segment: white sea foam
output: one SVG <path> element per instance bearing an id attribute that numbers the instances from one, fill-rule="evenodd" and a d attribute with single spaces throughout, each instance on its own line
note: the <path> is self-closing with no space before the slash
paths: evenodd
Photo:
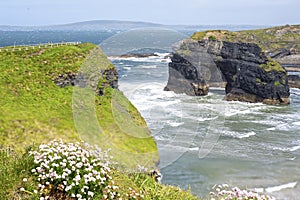
<path id="1" fill-rule="evenodd" d="M 127 70 L 131 70 L 131 67 L 123 67 L 123 69 Z"/>
<path id="2" fill-rule="evenodd" d="M 165 58 L 158 56 L 151 56 L 147 57 L 125 57 L 127 58 L 121 57 L 108 57 L 109 60 L 114 61 L 126 61 L 141 62 L 162 62 L 160 61 L 164 59 Z"/>
<path id="3" fill-rule="evenodd" d="M 300 121 L 296 122 L 291 123 L 294 125 L 299 126 L 300 126 Z"/>
<path id="4" fill-rule="evenodd" d="M 289 183 L 277 186 L 271 187 L 266 188 L 265 191 L 271 193 L 280 191 L 284 189 L 291 189 L 296 187 L 297 183 L 298 182 L 292 182 L 290 183 Z"/>
<path id="5" fill-rule="evenodd" d="M 249 132 L 248 133 L 237 136 L 239 139 L 246 138 L 248 138 L 252 136 L 255 136 L 257 134 L 253 131 Z"/>
<path id="6" fill-rule="evenodd" d="M 277 186 L 264 188 L 257 188 L 251 189 L 254 191 L 260 193 L 268 192 L 269 193 L 278 192 L 285 189 L 291 189 L 295 188 L 298 183 L 296 182 L 293 182 L 289 183 Z"/>
<path id="7" fill-rule="evenodd" d="M 199 151 L 199 147 L 191 147 L 190 146 L 189 151 Z"/>
<path id="8" fill-rule="evenodd" d="M 250 138 L 248 137 L 254 136 L 257 134 L 253 131 L 246 133 L 242 134 L 234 131 L 224 131 L 223 134 L 227 136 L 229 136 L 235 138 L 241 139 L 246 138 Z"/>
<path id="9" fill-rule="evenodd" d="M 293 161 L 297 158 L 295 157 L 291 158 L 290 158 L 287 160 Z"/>
<path id="10" fill-rule="evenodd" d="M 292 152 L 296 151 L 300 149 L 300 147 L 298 144 L 297 146 L 289 147 L 283 147 L 285 148 L 279 147 L 273 147 L 273 150 L 278 150 L 286 152 Z"/>
<path id="11" fill-rule="evenodd" d="M 147 69 L 155 69 L 158 67 L 155 65 L 141 65 L 143 66 L 139 66 L 138 68 Z"/>
<path id="12" fill-rule="evenodd" d="M 180 126 L 184 124 L 184 122 L 169 122 L 171 121 L 167 122 L 170 126 L 175 127 L 176 127 Z"/>
<path id="13" fill-rule="evenodd" d="M 295 146 L 290 148 L 289 147 L 289 151 L 293 152 L 299 150 L 300 148 L 300 146 Z"/>

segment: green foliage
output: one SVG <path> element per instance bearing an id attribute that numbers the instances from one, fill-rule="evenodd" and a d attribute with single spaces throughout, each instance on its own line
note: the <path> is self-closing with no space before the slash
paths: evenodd
<path id="1" fill-rule="evenodd" d="M 256 78 L 256 82 L 259 83 L 261 83 L 262 82 L 260 78 Z"/>
<path id="2" fill-rule="evenodd" d="M 86 194 L 89 199 L 112 199 L 115 197 L 131 200 L 136 199 L 155 200 L 198 200 L 189 191 L 185 191 L 177 187 L 160 184 L 155 181 L 153 177 L 149 176 L 146 171 L 142 172 L 129 173 L 120 171 L 118 169 L 117 163 L 111 163 L 109 155 L 86 145 L 58 142 L 54 141 L 46 145 L 42 145 L 38 148 L 28 149 L 25 154 L 16 153 L 12 150 L 2 149 L 0 156 L 0 195 L 4 200 L 23 199 L 33 200 L 38 199 L 42 196 L 50 196 L 51 198 L 61 200 L 70 198 L 74 192 L 83 196 L 81 189 L 89 183 L 89 188 L 85 187 L 85 189 L 91 192 Z M 89 174 L 88 169 L 88 165 L 80 165 L 84 163 L 97 163 L 101 165 L 95 165 L 93 173 L 104 166 L 104 171 L 99 175 L 103 178 L 105 175 L 107 179 L 103 181 L 102 187 L 93 184 L 93 181 L 85 183 L 84 179 L 76 179 L 77 174 Z M 77 180 L 79 184 L 67 187 Z M 30 149 L 34 152 L 29 154 Z M 68 172 L 63 176 L 63 172 Z M 63 184 L 66 181 L 67 186 Z M 76 155 L 76 159 L 72 158 Z"/>
<path id="3" fill-rule="evenodd" d="M 25 150 L 26 153 L 15 152 L 12 148 L 1 148 L 0 151 L 0 196 L 2 200 L 19 199 L 33 199 L 36 195 L 33 193 L 25 193 L 20 192 L 20 188 L 22 188 L 26 184 L 28 189 L 32 191 L 34 190 L 34 182 L 31 178 L 27 179 L 30 175 L 30 169 L 33 165 L 33 159 L 28 153 L 29 149 Z M 22 180 L 26 180 L 26 183 Z"/>
<path id="4" fill-rule="evenodd" d="M 280 82 L 279 81 L 275 81 L 274 84 L 276 86 L 280 86 Z"/>
<path id="5" fill-rule="evenodd" d="M 230 41 L 232 40 L 232 38 L 236 37 L 237 34 L 235 32 L 231 32 L 226 30 L 206 30 L 208 31 L 196 32 L 191 36 L 192 39 L 197 40 L 201 40 L 206 39 L 213 40 Z"/>
<path id="6" fill-rule="evenodd" d="M 282 72 L 286 73 L 286 71 L 278 62 L 274 61 L 269 61 L 265 64 L 261 64 L 260 67 L 264 69 L 267 72 L 273 71 L 278 72 Z"/>
<path id="7" fill-rule="evenodd" d="M 142 173 L 136 173 L 130 175 L 130 178 L 133 182 L 136 188 L 142 192 L 145 196 L 144 200 L 175 200 L 173 199 L 180 200 L 182 199 L 187 200 L 195 200 L 199 199 L 197 198 L 189 192 L 191 191 L 185 191 L 177 187 L 159 184 L 160 183 L 155 182 L 155 180 L 147 175 Z"/>
<path id="8" fill-rule="evenodd" d="M 217 37 L 213 35 L 212 35 L 207 38 L 210 40 L 216 41 L 217 39 Z"/>

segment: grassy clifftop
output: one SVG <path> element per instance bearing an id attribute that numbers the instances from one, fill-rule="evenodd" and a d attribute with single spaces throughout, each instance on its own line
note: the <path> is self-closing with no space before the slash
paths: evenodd
<path id="1" fill-rule="evenodd" d="M 282 26 L 270 28 L 254 30 L 249 30 L 234 32 L 219 30 L 214 30 L 201 32 L 197 32 L 193 34 L 192 39 L 199 40 L 206 39 L 204 38 L 211 39 L 215 39 L 232 42 L 238 42 L 255 43 L 259 45 L 263 50 L 268 51 L 277 49 L 281 48 L 290 49 L 292 48 L 300 52 L 300 25 L 285 25 L 287 26 Z"/>
<path id="2" fill-rule="evenodd" d="M 66 77 L 70 74 L 76 74 L 80 71 L 93 67 L 97 70 L 115 70 L 113 65 L 109 62 L 98 46 L 87 43 L 75 45 L 34 47 L 12 51 L 12 47 L 2 48 L 0 54 L 0 105 L 1 109 L 0 116 L 0 145 L 12 147 L 16 149 L 22 149 L 28 145 L 45 143 L 56 138 L 61 138 L 66 141 L 77 141 L 82 139 L 92 144 L 96 144 L 104 149 L 111 148 L 111 153 L 120 163 L 133 166 L 137 164 L 153 167 L 155 162 L 159 160 L 156 144 L 150 133 L 144 120 L 136 109 L 121 92 L 108 86 L 103 88 L 104 95 L 98 96 L 93 89 L 87 90 L 81 87 L 73 86 L 60 87 L 54 83 L 57 77 Z M 98 88 L 108 82 L 105 74 L 99 80 Z"/>

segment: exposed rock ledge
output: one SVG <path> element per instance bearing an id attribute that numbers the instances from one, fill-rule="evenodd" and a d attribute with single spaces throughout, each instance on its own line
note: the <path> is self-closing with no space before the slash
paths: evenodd
<path id="1" fill-rule="evenodd" d="M 207 94 L 208 86 L 222 84 L 223 81 L 227 82 L 226 87 L 226 100 L 235 100 L 249 102 L 262 102 L 268 104 L 289 104 L 289 88 L 286 70 L 278 63 L 267 58 L 265 54 L 258 45 L 252 43 L 232 42 L 221 41 L 214 37 L 209 37 L 198 41 L 191 39 L 187 39 L 181 42 L 174 50 L 171 63 L 169 65 L 169 79 L 165 90 L 170 90 L 179 93 L 185 93 L 189 95 L 203 95 Z"/>

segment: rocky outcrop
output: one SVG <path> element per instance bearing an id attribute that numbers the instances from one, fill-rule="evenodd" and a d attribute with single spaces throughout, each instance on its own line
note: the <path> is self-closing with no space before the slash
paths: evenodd
<path id="1" fill-rule="evenodd" d="M 250 102 L 263 102 L 267 104 L 288 104 L 290 95 L 286 70 L 278 63 L 269 59 L 258 45 L 252 43 L 232 42 L 217 40 L 216 36 L 200 40 L 186 39 L 176 46 L 173 53 L 172 61 L 169 65 L 169 79 L 165 90 L 171 90 L 180 93 L 185 93 L 189 95 L 198 95 L 194 85 L 204 84 L 221 84 L 224 80 L 226 83 L 226 100 L 236 100 Z"/>
<path id="2" fill-rule="evenodd" d="M 105 93 L 103 93 L 105 87 L 111 87 L 115 89 L 118 89 L 118 74 L 116 68 L 101 70 L 98 72 L 99 77 L 101 77 L 100 82 L 96 90 L 96 93 L 100 96 L 101 96 Z M 61 87 L 72 86 L 77 86 L 84 83 L 87 84 L 85 80 L 89 80 L 81 73 L 77 73 L 69 72 L 65 74 L 59 74 L 59 76 L 58 77 L 54 79 L 55 84 Z M 80 86 L 84 87 L 84 84 Z"/>

